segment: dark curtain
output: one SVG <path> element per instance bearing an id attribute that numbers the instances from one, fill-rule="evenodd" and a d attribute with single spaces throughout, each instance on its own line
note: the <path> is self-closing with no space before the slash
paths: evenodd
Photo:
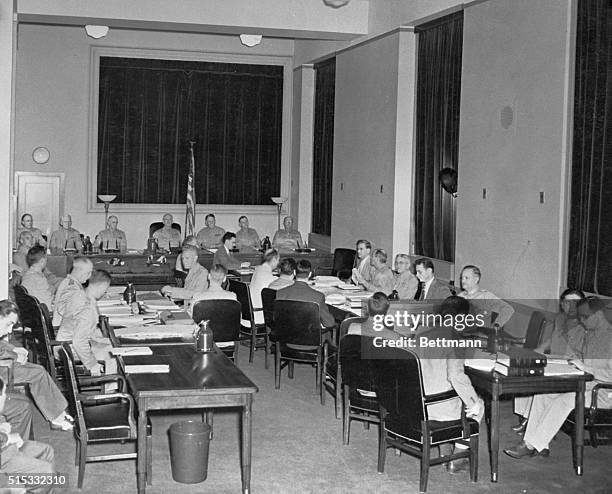
<path id="1" fill-rule="evenodd" d="M 335 75 L 336 61 L 334 57 L 323 62 L 315 64 L 316 78 L 315 89 L 313 145 L 313 197 L 312 220 L 312 232 L 331 236 L 333 162 L 335 85 Z"/>
<path id="2" fill-rule="evenodd" d="M 280 190 L 283 82 L 283 67 L 277 66 L 101 57 L 100 62 L 98 130 L 98 168 L 97 193 L 116 193 L 118 203 L 184 203 L 186 198 L 186 187 L 190 161 L 189 140 L 194 140 L 196 198 L 203 204 L 270 204 L 270 196 L 277 196 Z"/>
<path id="3" fill-rule="evenodd" d="M 612 2 L 608 0 L 580 0 L 578 6 L 575 77 L 574 125 L 571 186 L 571 207 L 569 245 L 568 286 L 608 296 L 612 295 L 612 118 Z"/>
<path id="4" fill-rule="evenodd" d="M 458 157 L 461 73 L 463 29 L 463 12 L 459 12 L 418 27 L 418 55 L 416 107 L 416 160 L 414 194 L 415 216 L 415 254 L 450 261 L 454 261 L 455 239 L 455 199 L 441 188 L 438 178 L 439 171 L 444 168 L 457 169 Z"/>

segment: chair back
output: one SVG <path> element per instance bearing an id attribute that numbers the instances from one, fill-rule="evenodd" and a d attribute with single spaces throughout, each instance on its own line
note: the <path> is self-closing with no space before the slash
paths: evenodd
<path id="1" fill-rule="evenodd" d="M 149 238 L 151 238 L 156 231 L 160 230 L 164 226 L 163 222 L 155 222 L 150 224 L 149 231 Z M 177 223 L 172 223 L 172 227 L 180 232 L 181 232 L 181 225 Z"/>
<path id="2" fill-rule="evenodd" d="M 373 337 L 365 336 L 354 334 L 350 334 L 343 337 L 340 342 L 339 351 L 339 362 L 341 374 L 341 383 L 353 389 L 372 390 L 376 388 L 374 369 L 378 361 L 363 357 L 373 345 Z"/>
<path id="3" fill-rule="evenodd" d="M 253 307 L 249 290 L 248 285 L 244 282 L 233 279 L 229 279 L 229 291 L 235 292 L 237 299 L 241 306 L 241 313 L 242 319 L 251 322 L 251 326 L 254 327 L 254 322 Z"/>
<path id="4" fill-rule="evenodd" d="M 75 418 L 75 427 L 77 427 L 77 433 L 86 431 L 86 426 L 82 406 L 78 398 L 80 392 L 78 380 L 76 376 L 75 365 L 71 347 L 69 342 L 64 342 L 59 349 L 59 355 L 62 363 L 66 385 L 66 396 L 68 403 L 68 410 L 71 416 Z"/>
<path id="5" fill-rule="evenodd" d="M 277 290 L 269 288 L 263 288 L 261 292 L 262 299 L 262 303 L 264 319 L 266 326 L 271 329 L 273 324 L 274 318 L 274 303 L 276 298 Z"/>
<path id="6" fill-rule="evenodd" d="M 331 276 L 337 276 L 342 279 L 350 277 L 354 263 L 356 252 L 354 249 L 344 248 L 335 248 L 334 253 L 332 271 Z"/>
<path id="7" fill-rule="evenodd" d="M 290 300 L 275 300 L 274 305 L 273 327 L 271 333 L 274 340 L 284 344 L 311 345 L 322 345 L 322 334 L 318 303 L 310 302 Z"/>
<path id="8" fill-rule="evenodd" d="M 193 308 L 193 320 L 198 324 L 204 320 L 209 320 L 210 328 L 213 333 L 213 341 L 218 342 L 236 341 L 239 339 L 241 312 L 241 304 L 234 300 L 219 299 L 217 300 L 202 300 L 196 303 Z"/>
<path id="9" fill-rule="evenodd" d="M 534 311 L 531 315 L 529 321 L 524 344 L 523 347 L 527 349 L 535 349 L 540 343 L 544 328 L 546 320 L 544 314 L 538 311 Z"/>
<path id="10" fill-rule="evenodd" d="M 47 325 L 42 307 L 48 312 L 45 305 L 40 303 L 36 298 L 28 294 L 27 290 L 22 286 L 15 286 L 15 293 L 16 302 L 20 312 L 20 318 L 23 325 L 31 329 L 30 339 L 36 359 L 48 372 L 54 380 L 57 378 L 50 340 L 50 333 Z"/>
<path id="11" fill-rule="evenodd" d="M 386 429 L 406 437 L 421 437 L 421 422 L 428 419 L 424 401 L 424 391 L 421 366 L 418 356 L 412 351 L 396 348 L 365 346 L 361 356 L 362 360 L 373 359 L 372 368 L 378 402 L 386 410 L 385 425 Z"/>

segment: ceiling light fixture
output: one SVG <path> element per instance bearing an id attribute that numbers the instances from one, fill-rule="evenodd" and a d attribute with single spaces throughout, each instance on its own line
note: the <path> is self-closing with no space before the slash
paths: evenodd
<path id="1" fill-rule="evenodd" d="M 324 4 L 333 8 L 339 8 L 344 6 L 348 4 L 350 0 L 323 0 Z"/>

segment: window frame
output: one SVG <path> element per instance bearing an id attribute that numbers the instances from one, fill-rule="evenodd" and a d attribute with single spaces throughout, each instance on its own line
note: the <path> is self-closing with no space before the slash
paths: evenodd
<path id="1" fill-rule="evenodd" d="M 283 67 L 282 139 L 281 146 L 281 172 L 279 196 L 289 197 L 291 186 L 291 118 L 293 79 L 291 57 L 270 55 L 246 55 L 216 52 L 195 52 L 187 51 L 105 47 L 93 46 L 90 50 L 90 74 L 87 179 L 87 212 L 104 212 L 104 204 L 97 201 L 97 180 L 99 85 L 100 57 L 144 58 L 168 60 L 250 64 L 259 65 L 277 65 Z M 269 205 L 196 204 L 196 213 L 207 213 L 213 210 L 218 214 L 276 214 L 276 207 L 271 200 Z M 113 203 L 112 210 L 118 213 L 149 213 L 162 211 L 174 214 L 184 213 L 186 204 L 159 204 Z"/>

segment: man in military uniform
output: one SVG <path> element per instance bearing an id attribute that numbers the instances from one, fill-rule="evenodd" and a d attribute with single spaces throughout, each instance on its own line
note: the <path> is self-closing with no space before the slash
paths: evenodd
<path id="1" fill-rule="evenodd" d="M 275 233 L 272 244 L 275 249 L 282 250 L 289 250 L 297 248 L 301 248 L 303 244 L 301 235 L 299 231 L 293 229 L 293 219 L 290 215 L 284 218 L 283 225 L 284 229 L 279 230 Z"/>
<path id="2" fill-rule="evenodd" d="M 20 235 L 22 231 L 27 231 L 32 234 L 35 246 L 37 244 L 46 247 L 47 243 L 44 238 L 41 230 L 33 226 L 33 219 L 32 214 L 26 213 L 21 216 L 21 224 L 22 226 L 17 229 L 17 234 L 16 236 L 18 240 Z"/>
<path id="3" fill-rule="evenodd" d="M 84 293 L 83 283 L 90 279 L 93 269 L 93 264 L 90 259 L 83 257 L 76 257 L 73 261 L 72 270 L 60 284 L 57 289 L 54 304 L 54 309 L 53 326 L 60 326 L 62 318 L 68 304 L 73 297 L 82 297 Z"/>
<path id="4" fill-rule="evenodd" d="M 125 233 L 117 228 L 118 222 L 118 218 L 113 215 L 108 217 L 107 224 L 107 228 L 104 230 L 99 232 L 94 241 L 94 245 L 99 247 L 103 250 L 119 250 L 119 252 L 124 253 L 127 251 L 127 241 Z"/>
<path id="5" fill-rule="evenodd" d="M 49 242 L 49 246 L 52 255 L 63 255 L 65 250 L 73 249 L 79 252 L 82 252 L 83 247 L 79 231 L 71 227 L 72 223 L 71 215 L 63 215 L 60 220 L 60 229 L 53 232 Z"/>
<path id="6" fill-rule="evenodd" d="M 241 216 L 238 221 L 240 228 L 236 233 L 236 247 L 240 250 L 247 249 L 259 249 L 261 244 L 259 236 L 256 230 L 249 227 L 249 222 L 247 216 Z"/>
<path id="7" fill-rule="evenodd" d="M 12 258 L 15 265 L 19 267 L 22 274 L 28 269 L 27 260 L 27 254 L 34 245 L 34 241 L 31 232 L 27 231 L 22 231 L 20 234 L 18 239 L 19 243 L 17 251 L 13 254 Z"/>
<path id="8" fill-rule="evenodd" d="M 106 292 L 111 282 L 111 278 L 108 272 L 101 270 L 92 273 L 87 288 L 76 291 L 74 295 L 67 300 L 62 310 L 62 322 L 56 337 L 58 341 L 72 341 L 74 351 L 85 367 L 95 376 L 102 374 L 103 366 L 97 361 L 102 360 L 106 363 L 105 371 L 110 374 L 116 372 L 116 361 L 110 356 L 111 341 L 107 338 L 103 337 L 98 327 L 99 314 L 97 306 L 97 302 Z"/>
<path id="9" fill-rule="evenodd" d="M 213 248 L 218 249 L 223 245 L 222 238 L 225 233 L 225 229 L 216 226 L 216 219 L 214 214 L 208 214 L 205 219 L 206 226 L 197 233 L 197 239 L 200 247 L 206 249 Z"/>
<path id="10" fill-rule="evenodd" d="M 161 249 L 171 250 L 169 249 L 175 247 L 177 248 L 181 246 L 181 235 L 179 230 L 172 228 L 173 220 L 173 216 L 167 212 L 163 217 L 163 227 L 160 229 L 153 233 L 153 237 L 157 242 L 158 247 Z"/>

